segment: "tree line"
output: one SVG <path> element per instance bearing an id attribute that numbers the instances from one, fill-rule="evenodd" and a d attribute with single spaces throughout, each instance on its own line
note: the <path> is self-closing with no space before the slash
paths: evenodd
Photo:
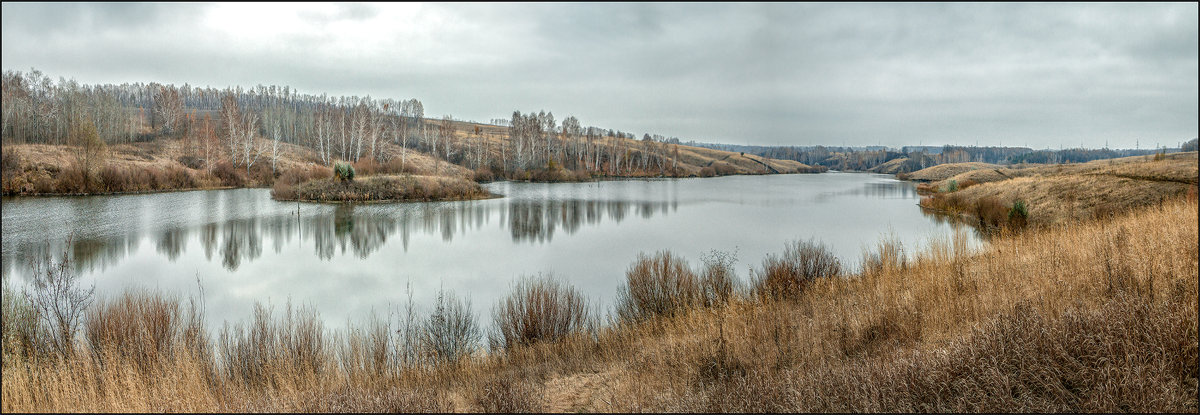
<path id="1" fill-rule="evenodd" d="M 605 175 L 625 175 L 637 172 L 673 173 L 678 163 L 678 139 L 646 134 L 639 142 L 632 133 L 583 125 L 574 115 L 557 122 L 551 111 L 523 114 L 517 110 L 510 119 L 493 119 L 497 128 L 457 122 L 449 114 L 436 121 L 428 119 L 422 102 L 415 98 L 404 100 L 304 94 L 285 86 L 269 86 L 217 88 L 153 83 L 88 85 L 61 78 L 56 82 L 36 69 L 28 72 L 5 71 L 0 87 L 3 103 L 3 123 L 0 135 L 5 143 L 71 144 L 71 127 L 85 124 L 94 128 L 100 140 L 108 144 L 131 143 L 167 137 L 184 141 L 186 151 L 210 167 L 213 160 L 224 159 L 248 172 L 255 166 L 268 162 L 274 171 L 284 143 L 314 149 L 321 164 L 331 165 L 336 161 L 356 162 L 367 159 L 382 163 L 397 161 L 403 170 L 411 149 L 433 156 L 436 171 L 443 160 L 474 169 L 489 169 L 503 175 L 532 170 L 570 169 Z"/>

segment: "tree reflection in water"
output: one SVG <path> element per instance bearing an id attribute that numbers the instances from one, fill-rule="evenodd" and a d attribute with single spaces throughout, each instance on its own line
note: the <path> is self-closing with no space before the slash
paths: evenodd
<path id="1" fill-rule="evenodd" d="M 364 259 L 378 251 L 391 236 L 399 232 L 403 251 L 408 252 L 412 234 L 440 235 L 443 242 L 451 242 L 456 235 L 483 229 L 496 217 L 495 224 L 508 228 L 512 241 L 520 243 L 549 243 L 559 228 L 571 236 L 585 226 L 599 226 L 605 218 L 618 223 L 631 214 L 648 220 L 656 214 L 665 215 L 678 208 L 677 202 L 606 200 L 548 199 L 429 203 L 405 205 L 393 210 L 384 205 L 359 206 L 344 204 L 323 213 L 297 216 L 293 213 L 246 217 L 191 226 L 172 227 L 147 231 L 137 230 L 119 236 L 75 239 L 70 251 L 77 271 L 93 271 L 115 265 L 136 251 L 142 236 L 148 236 L 154 241 L 156 253 L 173 262 L 185 254 L 191 233 L 195 233 L 206 260 L 213 261 L 216 252 L 221 263 L 228 271 L 236 271 L 243 263 L 261 258 L 264 244 L 269 239 L 273 252 L 279 253 L 294 240 L 313 244 L 315 255 L 325 261 L 348 252 Z M 21 243 L 13 257 L 5 257 L 5 268 L 21 267 L 24 274 L 28 271 L 28 260 L 45 251 L 47 245 Z M 50 252 L 61 252 L 62 241 L 51 241 Z"/>

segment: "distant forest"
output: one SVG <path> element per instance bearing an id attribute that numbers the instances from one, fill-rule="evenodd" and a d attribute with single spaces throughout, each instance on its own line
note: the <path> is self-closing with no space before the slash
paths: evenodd
<path id="1" fill-rule="evenodd" d="M 881 146 L 853 147 L 801 146 L 759 146 L 716 144 L 688 142 L 687 145 L 753 154 L 765 157 L 798 161 L 805 164 L 839 170 L 867 171 L 894 160 L 903 160 L 897 171 L 908 172 L 943 163 L 979 162 L 997 164 L 1039 163 L 1043 164 L 1064 163 L 1081 163 L 1095 160 L 1151 154 L 1162 152 L 1197 151 L 1197 139 L 1193 138 L 1178 148 L 1138 149 L 1089 149 L 1079 148 L 1056 150 L 1035 150 L 1023 147 L 927 146 L 906 146 L 897 151 Z"/>

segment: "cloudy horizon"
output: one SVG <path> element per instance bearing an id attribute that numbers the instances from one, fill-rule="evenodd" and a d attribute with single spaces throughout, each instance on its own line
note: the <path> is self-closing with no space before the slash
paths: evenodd
<path id="1" fill-rule="evenodd" d="M 704 142 L 761 145 L 1000 145 L 1038 148 L 1174 146 L 1198 135 L 1197 4 L 1178 4 L 273 4 L 49 4 L 3 3 L 3 71 L 37 69 L 56 80 L 61 77 L 89 84 L 152 82 L 211 87 L 270 85 L 290 86 L 302 93 L 422 100 L 428 116 L 481 121 L 509 117 L 513 111 L 551 110 L 559 119 L 574 114 L 583 124 Z"/>

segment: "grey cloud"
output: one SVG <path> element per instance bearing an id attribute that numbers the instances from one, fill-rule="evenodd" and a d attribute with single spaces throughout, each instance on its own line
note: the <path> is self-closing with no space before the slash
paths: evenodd
<path id="1" fill-rule="evenodd" d="M 429 112 L 479 120 L 508 116 L 514 110 L 553 110 L 560 118 L 573 113 L 586 124 L 707 141 L 772 144 L 935 144 L 948 143 L 1078 145 L 1081 139 L 1092 145 L 1129 145 L 1138 139 L 1185 140 L 1197 135 L 1197 9 L 1195 4 L 436 4 L 423 6 L 464 25 L 456 32 L 439 27 L 412 39 L 380 33 L 382 54 L 330 49 L 334 39 L 301 30 L 273 42 L 230 38 L 199 23 L 205 5 L 29 5 L 4 3 L 3 69 L 37 69 L 87 82 L 152 81 L 214 85 L 288 84 L 305 92 L 423 99 Z M 368 22 L 382 15 L 388 5 L 340 5 L 334 13 L 304 16 L 316 28 L 339 21 Z M 430 56 L 397 57 L 414 50 L 430 50 Z"/>

